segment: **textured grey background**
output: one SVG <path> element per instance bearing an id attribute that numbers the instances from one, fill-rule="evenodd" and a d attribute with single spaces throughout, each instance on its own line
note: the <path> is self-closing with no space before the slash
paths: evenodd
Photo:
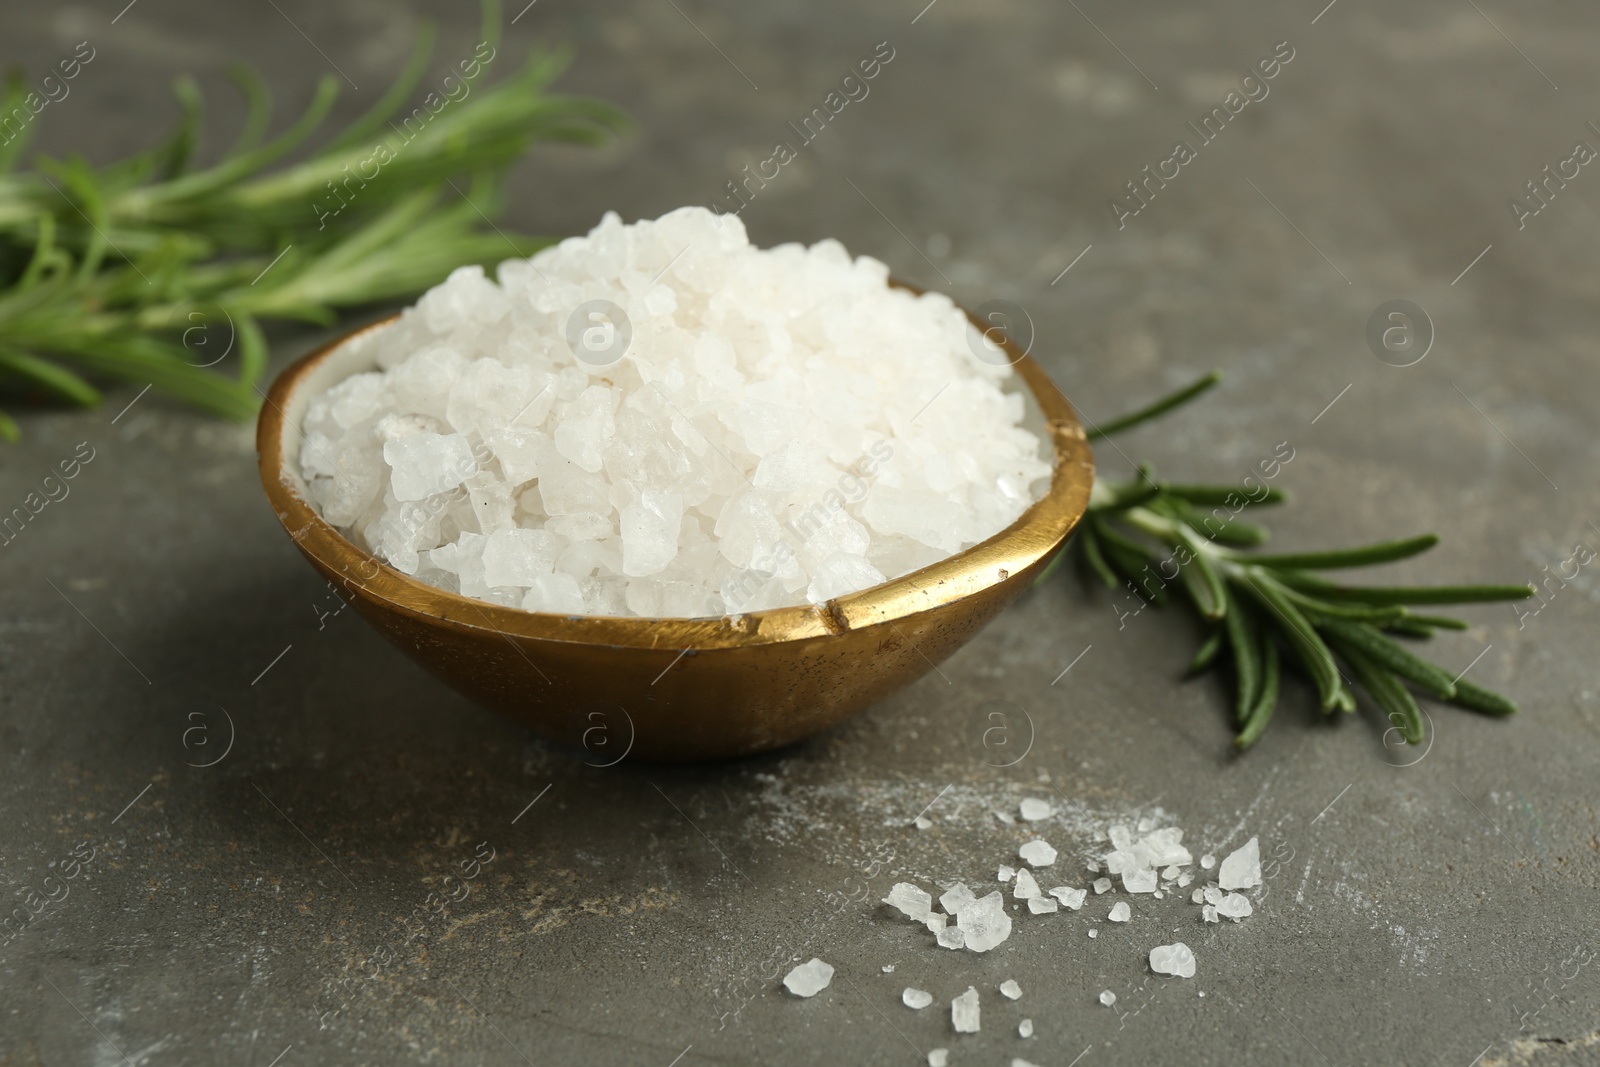
<path id="1" fill-rule="evenodd" d="M 1256 751 L 1231 756 L 1219 684 L 1178 678 L 1193 637 L 1186 620 L 1148 611 L 1119 623 L 1115 602 L 1068 579 L 1028 597 L 935 673 L 836 732 L 780 754 L 716 767 L 648 767 L 548 745 L 453 696 L 335 605 L 279 529 L 256 484 L 251 433 L 179 409 L 129 389 L 89 414 L 28 413 L 23 444 L 0 451 L 0 503 L 9 508 L 83 440 L 96 458 L 0 558 L 0 884 L 25 893 L 78 847 L 95 860 L 22 935 L 0 946 L 0 1064 L 703 1063 L 912 1063 L 942 1045 L 955 1063 L 1468 1064 L 1600 1062 L 1600 936 L 1595 571 L 1587 567 L 1521 628 L 1510 607 L 1472 609 L 1473 630 L 1437 642 L 1440 660 L 1515 695 L 1524 714 L 1502 723 L 1437 708 L 1427 755 L 1387 750 L 1373 715 L 1320 722 L 1298 681 Z M 507 34 L 511 55 L 536 39 L 574 43 L 579 58 L 563 86 L 609 96 L 636 116 L 641 132 L 608 151 L 546 150 L 517 171 L 512 221 L 523 229 L 576 233 L 613 208 L 631 219 L 710 200 L 884 39 L 896 58 L 744 215 L 759 242 L 836 237 L 970 306 L 997 296 L 1021 301 L 1039 329 L 1035 350 L 1090 418 L 1119 411 L 1214 365 L 1230 376 L 1201 406 L 1102 451 L 1108 471 L 1145 458 L 1172 477 L 1235 481 L 1285 440 L 1296 452 L 1278 480 L 1297 499 L 1270 519 L 1282 545 L 1320 546 L 1437 529 L 1444 546 L 1398 570 L 1413 580 L 1537 580 L 1582 542 L 1600 548 L 1596 468 L 1599 176 L 1588 166 L 1519 232 L 1505 200 L 1593 132 L 1600 26 L 1585 3 L 1303 1 L 1062 5 L 981 0 L 738 4 L 720 0 L 539 0 Z M 349 118 L 396 72 L 420 18 L 443 22 L 439 64 L 472 51 L 475 11 L 377 0 L 219 4 L 113 1 L 9 6 L 0 55 L 38 72 L 86 38 L 99 55 L 42 119 L 40 149 L 105 159 L 145 144 L 174 118 L 167 81 L 192 70 L 210 91 L 214 147 L 239 118 L 220 73 L 233 57 L 262 67 L 288 113 L 335 64 L 357 86 L 339 105 Z M 1028 795 L 1053 796 L 1069 813 L 1045 827 L 1075 884 L 1094 828 L 1159 809 L 1217 852 L 1259 833 L 1271 876 L 1245 924 L 1206 928 L 1186 902 L 1136 902 L 1134 923 L 1106 928 L 1103 908 L 1027 921 L 989 956 L 945 952 L 873 903 L 899 877 L 989 879 L 1025 835 L 992 815 Z M 1120 231 L 1106 203 L 1285 39 L 1296 57 L 1228 129 Z M 1403 370 L 1375 360 L 1362 337 L 1373 308 L 1396 297 L 1422 304 L 1438 330 L 1427 358 Z M 829 991 L 801 1003 L 766 977 L 771 959 L 815 954 L 840 969 Z M 494 856 L 446 915 L 401 927 L 482 843 Z M 1201 972 L 1191 983 L 1148 979 L 1143 953 L 1179 936 L 1196 948 Z M 975 1037 L 950 1034 L 947 1001 L 971 983 L 984 993 L 986 1028 Z M 1009 713 L 1011 749 L 981 743 L 993 711 Z M 275 367 L 308 350 L 316 336 L 279 334 Z M 939 998 L 922 1014 L 898 1003 L 908 983 Z M 1027 991 L 1017 1006 L 993 993 L 1010 976 Z M 931 831 L 906 826 L 934 798 Z"/>

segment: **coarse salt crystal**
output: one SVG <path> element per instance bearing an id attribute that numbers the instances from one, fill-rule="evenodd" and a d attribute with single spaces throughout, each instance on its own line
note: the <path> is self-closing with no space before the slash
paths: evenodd
<path id="1" fill-rule="evenodd" d="M 999 989 L 1002 994 L 1009 999 L 1014 1000 L 1019 999 L 1022 994 L 1021 986 L 1013 979 L 1009 979 L 1001 983 Z"/>
<path id="2" fill-rule="evenodd" d="M 997 875 L 999 881 L 1003 883 L 1010 881 L 1016 872 L 1013 867 L 1006 865 L 999 865 Z"/>
<path id="3" fill-rule="evenodd" d="M 1013 891 L 1014 898 L 1023 900 L 1040 897 L 1041 893 L 1040 887 L 1031 873 L 1026 869 L 1022 869 L 1015 872 L 1015 883 Z"/>
<path id="4" fill-rule="evenodd" d="M 934 999 L 931 993 L 910 987 L 906 987 L 902 994 L 902 1001 L 906 1006 L 915 1010 L 920 1010 L 930 1005 Z"/>
<path id="5" fill-rule="evenodd" d="M 1049 893 L 1060 901 L 1061 905 L 1071 910 L 1077 910 L 1081 908 L 1086 899 L 1087 893 L 1086 889 L 1067 887 L 1063 886 L 1050 889 Z"/>
<path id="6" fill-rule="evenodd" d="M 930 894 L 913 884 L 903 882 L 895 884 L 883 901 L 900 911 L 909 918 L 916 921 L 924 921 L 930 913 L 932 898 Z"/>
<path id="7" fill-rule="evenodd" d="M 1112 889 L 1112 881 L 1108 878 L 1102 877 L 1095 880 L 1092 884 L 1092 888 L 1097 895 L 1102 894 Z"/>
<path id="8" fill-rule="evenodd" d="M 1012 929 L 1011 917 L 1005 912 L 1004 899 L 999 891 L 994 891 L 984 897 L 963 906 L 956 915 L 957 926 L 964 935 L 964 947 L 976 953 L 989 951 L 1007 939 Z"/>
<path id="9" fill-rule="evenodd" d="M 1129 906 L 1126 902 L 1118 902 L 1113 906 L 1108 915 L 1109 921 L 1120 923 L 1128 922 L 1131 917 L 1131 910 Z"/>
<path id="10" fill-rule="evenodd" d="M 1019 856 L 1031 866 L 1036 868 L 1050 866 L 1055 862 L 1058 854 L 1056 850 L 1046 842 L 1040 839 L 1036 839 L 1026 843 L 1019 848 Z"/>
<path id="11" fill-rule="evenodd" d="M 966 992 L 954 998 L 951 1003 L 951 1013 L 953 1029 L 958 1033 L 977 1033 L 981 1028 L 979 995 L 974 987 L 969 986 Z"/>
<path id="12" fill-rule="evenodd" d="M 1158 974 L 1175 976 L 1185 978 L 1192 978 L 1196 970 L 1196 961 L 1192 950 L 1185 943 L 1179 942 L 1170 945 L 1158 946 L 1150 951 L 1149 962 L 1152 971 Z"/>
<path id="13" fill-rule="evenodd" d="M 1031 914 L 1046 914 L 1058 912 L 1059 907 L 1057 900 L 1047 896 L 1038 896 L 1027 899 L 1028 907 Z"/>
<path id="14" fill-rule="evenodd" d="M 798 997 L 807 998 L 814 996 L 828 986 L 834 973 L 833 967 L 817 958 L 812 959 L 793 968 L 782 981 L 787 990 Z"/>
<path id="15" fill-rule="evenodd" d="M 1217 880 L 1224 890 L 1238 890 L 1261 885 L 1261 870 L 1258 838 L 1253 837 L 1243 846 L 1222 860 Z"/>
<path id="16" fill-rule="evenodd" d="M 1053 812 L 1051 804 L 1046 800 L 1034 798 L 1028 798 L 1021 801 L 1020 806 L 1020 813 L 1022 818 L 1027 821 L 1038 821 L 1048 818 Z"/>
<path id="17" fill-rule="evenodd" d="M 1031 1018 L 1023 1018 L 1018 1025 L 1018 1036 L 1025 1039 L 1031 1038 L 1034 1033 L 1034 1025 Z"/>
<path id="18" fill-rule="evenodd" d="M 944 1048 L 936 1048 L 929 1051 L 927 1057 L 928 1067 L 948 1067 L 948 1050 Z"/>
<path id="19" fill-rule="evenodd" d="M 1253 910 L 1250 900 L 1238 893 L 1228 893 L 1216 906 L 1216 911 L 1218 915 L 1237 922 L 1252 914 Z"/>
<path id="20" fill-rule="evenodd" d="M 1107 1007 L 1113 1006 L 1117 1000 L 1116 994 L 1112 991 L 1108 989 L 1101 992 L 1098 997 L 1099 1003 Z"/>

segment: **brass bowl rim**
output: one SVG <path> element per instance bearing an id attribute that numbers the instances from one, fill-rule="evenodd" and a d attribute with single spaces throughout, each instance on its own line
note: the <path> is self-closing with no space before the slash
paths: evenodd
<path id="1" fill-rule="evenodd" d="M 284 457 L 285 413 L 308 376 L 347 344 L 396 322 L 399 312 L 339 335 L 281 371 L 268 390 L 257 424 L 258 463 L 264 489 L 277 515 L 298 547 L 352 592 L 354 587 L 402 614 L 455 628 L 537 641 L 627 648 L 706 651 L 759 646 L 828 636 L 873 625 L 894 624 L 916 614 L 972 596 L 1046 560 L 1059 548 L 1086 510 L 1093 479 L 1093 457 L 1075 410 L 1046 372 L 1008 337 L 1001 342 L 1041 413 L 1054 453 L 1049 488 L 1012 523 L 986 540 L 939 561 L 873 587 L 817 605 L 782 607 L 727 616 L 690 618 L 552 614 L 501 606 L 430 585 L 395 569 L 342 536 L 305 497 L 298 469 Z"/>

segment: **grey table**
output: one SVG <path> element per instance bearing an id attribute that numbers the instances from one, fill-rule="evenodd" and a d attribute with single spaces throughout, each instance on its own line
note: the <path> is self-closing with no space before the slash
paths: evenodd
<path id="1" fill-rule="evenodd" d="M 23 442 L 0 453 L 0 506 L 18 504 L 61 459 L 93 453 L 69 488 L 0 553 L 0 880 L 20 903 L 52 876 L 71 891 L 0 950 L 0 1061 L 6 1064 L 605 1063 L 917 1063 L 938 1046 L 957 1064 L 1569 1064 L 1600 1062 L 1600 840 L 1595 567 L 1559 583 L 1537 614 L 1472 608 L 1473 629 L 1438 642 L 1440 659 L 1516 696 L 1524 714 L 1502 723 L 1434 707 L 1426 754 L 1388 749 L 1373 713 L 1324 722 L 1297 680 L 1257 750 L 1231 755 L 1220 683 L 1181 681 L 1191 624 L 1063 580 L 1028 596 L 937 672 L 826 737 L 765 757 L 718 766 L 646 766 L 546 744 L 452 695 L 338 606 L 280 531 L 256 484 L 251 434 L 129 388 L 90 413 L 28 413 Z M 970 306 L 1001 297 L 1027 308 L 1041 358 L 1090 419 L 1110 415 L 1216 365 L 1228 380 L 1201 406 L 1101 450 L 1106 471 L 1148 459 L 1172 477 L 1234 482 L 1285 442 L 1294 455 L 1276 480 L 1297 499 L 1271 519 L 1281 545 L 1322 546 L 1438 529 L 1444 546 L 1396 571 L 1409 580 L 1543 580 L 1581 545 L 1600 547 L 1597 477 L 1600 174 L 1571 160 L 1575 141 L 1595 145 L 1597 25 L 1587 5 L 1490 2 L 1070 5 L 964 0 L 883 4 L 545 1 L 522 11 L 503 48 L 564 39 L 579 51 L 564 87 L 611 97 L 639 119 L 639 133 L 607 151 L 547 150 L 517 170 L 512 222 L 530 231 L 580 232 L 613 207 L 630 219 L 715 200 L 884 41 L 894 58 L 743 211 L 760 243 L 836 237 Z M 220 72 L 236 56 L 262 67 L 288 109 L 326 72 L 351 82 L 339 112 L 349 118 L 392 77 L 424 16 L 442 21 L 440 63 L 473 50 L 475 11 L 355 0 L 227 5 L 115 0 L 11 7 L 0 51 L 36 74 L 87 39 L 96 58 L 42 117 L 40 149 L 106 158 L 145 144 L 176 115 L 165 85 L 192 70 L 217 100 L 206 125 L 219 145 L 238 119 Z M 1186 900 L 1139 901 L 1127 927 L 1105 924 L 1105 897 L 1076 915 L 1020 916 L 1010 940 L 989 955 L 946 952 L 876 902 L 897 879 L 992 881 L 1029 831 L 1001 820 L 1025 796 L 1049 797 L 1062 812 L 1042 825 L 1073 885 L 1107 825 L 1144 816 L 1181 825 L 1196 848 L 1220 853 L 1259 834 L 1269 876 L 1246 922 L 1207 927 Z M 1421 362 L 1376 358 L 1365 337 L 1374 310 L 1400 298 L 1420 306 Z M 1155 980 L 1143 964 L 1150 945 L 1180 938 L 1200 957 L 1195 980 Z M 770 976 L 816 954 L 838 969 L 830 989 L 801 1002 Z M 983 997 L 983 1032 L 953 1035 L 947 1002 L 971 984 Z M 1202 121 L 1232 93 L 1263 87 L 1212 138 Z M 277 367 L 316 343 L 304 332 L 276 336 Z M 1292 57 L 1265 83 L 1242 78 L 1274 50 Z M 907 984 L 937 996 L 920 1014 L 899 1003 Z M 1007 977 L 1024 987 L 1016 1005 L 994 992 Z"/>

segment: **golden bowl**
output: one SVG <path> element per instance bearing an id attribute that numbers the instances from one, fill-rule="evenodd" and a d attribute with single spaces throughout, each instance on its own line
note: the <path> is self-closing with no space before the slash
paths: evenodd
<path id="1" fill-rule="evenodd" d="M 297 465 L 307 401 L 345 377 L 375 367 L 369 338 L 393 318 L 347 333 L 289 367 L 273 383 L 258 421 L 257 444 L 262 482 L 272 506 L 298 548 L 377 630 L 429 671 L 467 696 L 553 739 L 581 745 L 608 765 L 628 755 L 655 761 L 734 757 L 780 747 L 824 730 L 931 671 L 1019 595 L 1061 547 L 1086 508 L 1093 479 L 1093 457 L 1076 412 L 1044 371 L 1006 338 L 1003 342 L 1022 382 L 1029 426 L 1053 442 L 1054 460 L 1049 490 L 1005 530 L 954 556 L 872 588 L 815 606 L 787 607 L 719 618 L 652 618 L 556 615 L 504 607 L 436 588 L 399 572 L 347 540 L 310 505 Z"/>

